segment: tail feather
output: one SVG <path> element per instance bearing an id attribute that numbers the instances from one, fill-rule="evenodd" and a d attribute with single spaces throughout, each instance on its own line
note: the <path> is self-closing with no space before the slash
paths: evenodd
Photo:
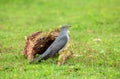
<path id="1" fill-rule="evenodd" d="M 43 56 L 40 55 L 39 57 L 35 58 L 29 62 L 31 64 L 39 61 L 43 59 Z"/>
<path id="2" fill-rule="evenodd" d="M 29 62 L 31 64 L 39 61 L 43 59 L 46 60 L 51 57 L 54 53 L 53 51 L 52 53 L 49 47 L 43 54 L 38 57 L 33 59 L 33 60 Z"/>

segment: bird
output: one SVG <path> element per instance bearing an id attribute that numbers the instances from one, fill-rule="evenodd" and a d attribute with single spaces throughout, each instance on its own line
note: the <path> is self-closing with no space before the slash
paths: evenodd
<path id="1" fill-rule="evenodd" d="M 63 26 L 59 29 L 61 29 L 59 35 L 58 36 L 54 41 L 42 55 L 40 55 L 36 58 L 35 58 L 29 62 L 31 64 L 42 60 L 46 60 L 51 57 L 55 55 L 65 49 L 65 47 L 66 47 L 69 40 L 69 33 L 68 35 L 69 29 L 68 31 L 69 27 L 72 27 L 69 25 L 61 25 Z"/>

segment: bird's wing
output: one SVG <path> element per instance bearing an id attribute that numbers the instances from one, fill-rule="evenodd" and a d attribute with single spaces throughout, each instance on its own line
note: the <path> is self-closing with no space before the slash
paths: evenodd
<path id="1" fill-rule="evenodd" d="M 63 36 L 58 38 L 50 45 L 50 46 L 42 55 L 43 57 L 48 58 L 58 52 L 60 51 L 58 50 L 61 50 L 66 44 L 68 40 L 67 36 Z"/>
<path id="2" fill-rule="evenodd" d="M 59 38 L 54 41 L 56 42 L 52 42 L 54 43 L 50 46 L 51 51 L 55 51 L 58 52 L 60 50 L 67 44 L 68 40 L 67 36 L 61 36 L 63 37 L 59 37 Z"/>

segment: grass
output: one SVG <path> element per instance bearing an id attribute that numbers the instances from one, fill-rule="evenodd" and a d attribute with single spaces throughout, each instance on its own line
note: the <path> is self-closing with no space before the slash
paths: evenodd
<path id="1" fill-rule="evenodd" d="M 120 77 L 120 1 L 118 0 L 82 0 L 84 1 L 76 0 L 22 0 L 1 0 L 0 3 L 0 79 L 55 79 L 119 79 Z M 57 27 L 62 24 L 69 24 L 73 26 L 70 29 L 71 40 L 72 50 L 75 55 L 79 55 L 79 57 L 74 57 L 68 60 L 67 63 L 60 67 L 56 65 L 56 63 L 57 59 L 50 59 L 41 63 L 33 64 L 32 65 L 28 63 L 27 59 L 22 55 L 23 47 L 24 49 L 25 41 L 24 36 L 26 36 L 32 33 L 32 32 L 41 31 L 49 31 L 56 28 Z M 99 42 L 92 41 L 97 38 L 101 39 L 101 41 Z"/>

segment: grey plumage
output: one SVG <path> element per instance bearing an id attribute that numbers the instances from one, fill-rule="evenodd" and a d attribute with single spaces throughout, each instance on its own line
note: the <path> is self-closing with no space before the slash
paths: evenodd
<path id="1" fill-rule="evenodd" d="M 69 38 L 68 31 L 69 26 L 67 25 L 65 25 L 61 27 L 61 31 L 59 35 L 55 40 L 50 46 L 43 54 L 36 58 L 31 61 L 30 62 L 30 63 L 37 62 L 43 59 L 45 59 L 45 60 L 53 56 L 59 52 L 60 51 L 62 51 L 68 42 Z"/>

